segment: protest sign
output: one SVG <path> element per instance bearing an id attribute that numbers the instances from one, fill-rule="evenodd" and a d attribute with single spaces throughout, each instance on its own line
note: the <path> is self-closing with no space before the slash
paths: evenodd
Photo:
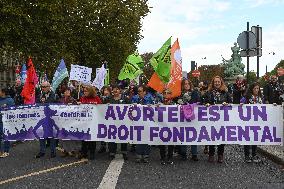
<path id="1" fill-rule="evenodd" d="M 241 106 L 235 105 L 230 106 L 214 105 L 208 107 L 202 106 L 189 106 L 185 107 L 172 105 L 166 106 L 119 105 L 52 105 L 41 107 L 30 107 L 30 109 L 14 109 L 3 111 L 4 137 L 8 140 L 18 140 L 19 138 L 27 140 L 35 139 L 41 137 L 55 137 L 61 139 L 103 141 L 109 142 L 142 144 L 159 145 L 206 145 L 229 144 L 254 145 L 282 145 L 283 139 L 283 119 L 282 121 L 283 110 L 281 106 L 265 105 L 245 105 Z M 33 131 L 31 135 L 24 135 L 27 131 L 27 129 Z M 22 129 L 24 124 L 26 129 Z M 37 130 L 42 127 L 43 129 Z"/>
<path id="2" fill-rule="evenodd" d="M 75 65 L 71 65 L 70 77 L 69 80 L 73 80 L 78 81 L 84 84 L 90 84 L 92 71 L 92 68 L 85 67 L 83 66 Z"/>

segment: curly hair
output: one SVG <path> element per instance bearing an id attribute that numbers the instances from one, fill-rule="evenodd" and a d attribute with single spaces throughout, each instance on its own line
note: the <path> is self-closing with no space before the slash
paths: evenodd
<path id="1" fill-rule="evenodd" d="M 216 77 L 213 77 L 210 84 L 208 88 L 208 91 L 212 91 L 214 88 L 214 81 L 217 77 L 218 78 L 221 80 L 221 85 L 220 89 L 221 91 L 225 91 L 226 92 L 228 90 L 223 79 L 219 76 L 214 76 Z"/>

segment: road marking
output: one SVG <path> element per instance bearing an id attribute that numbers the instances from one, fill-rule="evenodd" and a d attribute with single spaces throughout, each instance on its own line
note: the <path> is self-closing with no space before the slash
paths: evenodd
<path id="1" fill-rule="evenodd" d="M 117 154 L 116 158 L 113 160 L 111 162 L 100 184 L 98 188 L 99 189 L 115 189 L 122 167 L 124 163 L 124 161 L 121 154 L 120 156 Z"/>
<path id="2" fill-rule="evenodd" d="M 8 179 L 6 180 L 0 181 L 0 185 L 1 185 L 11 182 L 15 181 L 29 177 L 45 173 L 53 171 L 67 167 L 79 164 L 84 163 L 88 161 L 87 159 L 82 159 L 82 160 L 67 164 L 65 164 L 55 167 L 44 170 L 39 171 L 24 175 L 13 178 Z"/>

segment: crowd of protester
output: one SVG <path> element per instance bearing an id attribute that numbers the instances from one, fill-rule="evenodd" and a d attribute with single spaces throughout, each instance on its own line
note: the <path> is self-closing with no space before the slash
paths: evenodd
<path id="1" fill-rule="evenodd" d="M 162 104 L 167 105 L 181 105 L 194 103 L 198 103 L 207 106 L 217 104 L 221 104 L 225 106 L 229 104 L 271 104 L 278 105 L 282 104 L 283 89 L 279 82 L 277 77 L 273 75 L 264 87 L 262 92 L 259 83 L 248 84 L 242 77 L 238 77 L 235 83 L 228 89 L 223 79 L 216 75 L 209 84 L 206 82 L 200 82 L 197 86 L 193 86 L 192 82 L 187 79 L 183 79 L 181 89 L 182 89 L 181 96 L 174 98 L 171 97 L 172 91 L 166 87 L 161 94 L 144 85 L 137 86 L 132 84 L 127 85 L 123 84 L 117 84 L 110 86 L 105 86 L 100 90 L 88 85 L 79 87 L 78 83 L 68 84 L 62 84 L 54 93 L 49 82 L 43 82 L 36 91 L 36 103 L 47 104 L 45 103 L 80 104 L 137 104 L 146 105 L 153 104 L 158 105 Z M 91 160 L 95 159 L 96 149 L 96 141 L 75 141 L 71 140 L 65 141 L 60 141 L 55 138 L 39 139 L 39 151 L 34 158 L 40 158 L 46 156 L 46 147 L 50 148 L 51 158 L 56 157 L 56 147 L 61 149 L 60 156 L 63 157 L 70 156 L 78 158 L 86 158 Z M 128 160 L 128 151 L 136 153 L 136 163 L 147 163 L 150 161 L 149 156 L 151 152 L 151 146 L 147 144 L 135 144 L 130 145 L 126 143 L 120 144 L 112 142 L 100 142 L 100 148 L 96 153 L 109 153 L 109 158 L 114 160 L 119 145 L 123 156 L 124 160 Z M 159 145 L 161 164 L 173 164 L 174 153 L 183 160 L 191 159 L 198 162 L 198 146 L 194 145 L 188 146 L 184 145 Z M 0 89 L 0 107 L 19 105 L 23 105 L 23 100 L 21 96 L 22 87 L 21 82 L 17 80 L 14 87 Z M 224 159 L 225 144 L 217 145 L 217 156 L 215 156 L 216 145 L 205 146 L 203 152 L 208 155 L 208 162 L 214 162 L 223 163 Z M 247 163 L 260 161 L 256 153 L 257 145 L 244 145 L 244 159 Z M 2 117 L 0 117 L 0 139 L 1 143 L 0 147 L 0 159 L 9 156 L 10 142 L 3 139 L 3 128 Z M 189 146 L 191 148 L 191 156 L 189 156 L 188 151 Z"/>

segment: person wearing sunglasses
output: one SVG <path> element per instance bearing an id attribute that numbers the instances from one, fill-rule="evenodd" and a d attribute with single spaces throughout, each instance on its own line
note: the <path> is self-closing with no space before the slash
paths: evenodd
<path id="1" fill-rule="evenodd" d="M 57 101 L 55 93 L 51 90 L 50 83 L 46 81 L 41 84 L 41 92 L 38 96 L 36 102 L 41 104 L 45 104 L 56 103 Z M 56 146 L 58 142 L 59 141 L 53 138 L 45 138 L 43 139 L 39 139 L 40 145 L 40 152 L 34 157 L 36 158 L 40 158 L 44 156 L 45 156 L 46 148 L 46 147 L 50 147 L 51 153 L 51 158 L 57 157 L 56 156 Z"/>

